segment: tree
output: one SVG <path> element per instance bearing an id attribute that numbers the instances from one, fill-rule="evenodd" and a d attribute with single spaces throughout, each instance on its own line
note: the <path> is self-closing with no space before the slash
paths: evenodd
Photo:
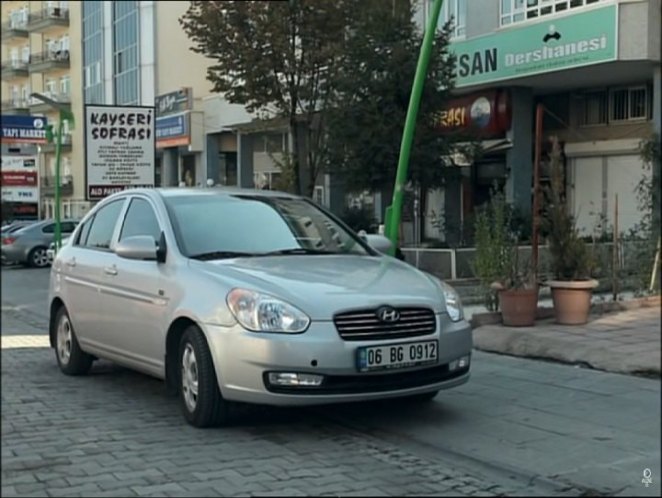
<path id="1" fill-rule="evenodd" d="M 321 134 L 316 115 L 325 109 L 332 87 L 329 77 L 334 71 L 345 23 L 345 0 L 324 1 L 314 0 L 291 0 L 287 2 L 192 1 L 190 7 L 180 20 L 181 25 L 194 44 L 193 52 L 204 54 L 215 62 L 208 68 L 207 79 L 213 83 L 214 91 L 223 93 L 229 102 L 245 105 L 249 112 L 287 118 L 293 146 L 288 159 L 292 167 L 294 192 L 300 194 L 302 189 L 302 159 L 299 130 L 306 134 L 309 142 L 307 157 L 309 180 L 306 193 L 310 196 L 326 150 L 321 145 Z"/>
<path id="2" fill-rule="evenodd" d="M 355 5 L 343 47 L 343 55 L 337 65 L 334 84 L 336 89 L 326 119 L 329 153 L 329 168 L 341 175 L 350 191 L 377 190 L 393 185 L 399 157 L 402 135 L 423 34 L 413 22 L 413 2 L 406 0 L 362 0 Z M 431 188 L 442 186 L 447 177 L 454 169 L 442 167 L 444 159 L 451 156 L 451 146 L 455 140 L 441 135 L 436 128 L 439 113 L 453 89 L 455 58 L 448 50 L 451 24 L 447 23 L 436 35 L 422 97 L 410 160 L 409 177 L 415 184 Z"/>

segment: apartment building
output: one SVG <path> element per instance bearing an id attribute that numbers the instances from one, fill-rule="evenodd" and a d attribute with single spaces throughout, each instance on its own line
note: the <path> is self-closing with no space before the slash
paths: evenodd
<path id="1" fill-rule="evenodd" d="M 80 79 L 80 52 L 72 48 L 72 43 L 80 38 L 80 2 L 7 0 L 2 2 L 1 12 L 2 26 L 2 115 L 44 116 L 50 124 L 57 124 L 59 114 L 48 105 L 29 96 L 34 92 L 40 93 L 56 101 L 67 104 L 82 98 Z M 17 143 L 3 139 L 2 150 L 3 157 L 20 156 L 36 163 L 39 177 L 40 207 L 34 202 L 34 211 L 40 210 L 42 216 L 52 216 L 54 203 L 55 148 L 53 144 L 23 142 Z M 87 208 L 80 179 L 75 174 L 82 166 L 82 145 L 76 141 L 74 131 L 65 125 L 62 141 L 62 194 L 63 216 L 80 216 Z M 21 214 L 38 215 L 30 210 L 22 209 Z M 16 200 L 3 195 L 3 200 L 12 202 Z"/>
<path id="2" fill-rule="evenodd" d="M 482 143 L 483 157 L 460 161 L 461 179 L 442 190 L 428 194 L 425 204 L 423 234 L 428 237 L 456 242 L 462 232 L 447 227 L 461 227 L 470 219 L 475 207 L 488 200 L 490 187 L 496 182 L 523 215 L 530 215 L 535 139 L 535 109 L 540 102 L 544 107 L 543 134 L 544 142 L 541 178 L 543 185 L 548 181 L 549 136 L 556 135 L 562 143 L 566 173 L 568 201 L 584 236 L 613 226 L 616 197 L 618 193 L 619 230 L 626 231 L 640 220 L 634 187 L 646 172 L 639 154 L 639 143 L 654 133 L 662 133 L 661 0 L 446 0 L 440 24 L 452 14 L 457 21 L 451 46 L 457 57 L 456 97 L 440 114 L 440 132 L 468 134 Z M 428 18 L 432 0 L 421 0 L 418 20 L 422 23 Z M 445 231 L 441 231 L 432 214 L 444 213 Z M 442 161 L 434 167 L 448 167 Z"/>

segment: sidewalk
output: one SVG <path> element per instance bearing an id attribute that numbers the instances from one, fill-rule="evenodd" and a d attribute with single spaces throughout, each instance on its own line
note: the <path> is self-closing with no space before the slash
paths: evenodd
<path id="1" fill-rule="evenodd" d="M 553 319 L 538 319 L 534 327 L 506 327 L 500 324 L 482 325 L 473 330 L 474 347 L 480 350 L 524 357 L 551 359 L 574 364 L 584 364 L 596 369 L 619 373 L 634 374 L 643 374 L 660 376 L 661 346 L 660 305 L 591 316 L 589 323 L 581 326 L 568 326 L 556 324 Z"/>

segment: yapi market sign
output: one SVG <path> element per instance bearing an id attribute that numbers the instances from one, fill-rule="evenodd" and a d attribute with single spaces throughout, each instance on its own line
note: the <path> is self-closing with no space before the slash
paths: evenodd
<path id="1" fill-rule="evenodd" d="M 539 74 L 612 61 L 617 58 L 617 5 L 613 4 L 603 8 L 593 9 L 520 27 L 505 29 L 498 33 L 463 41 L 452 43 L 451 48 L 457 57 L 456 76 L 456 88 Z"/>
<path id="2" fill-rule="evenodd" d="M 46 132 L 47 118 L 43 117 L 16 115 L 1 115 L 2 143 L 22 143 L 47 144 Z"/>

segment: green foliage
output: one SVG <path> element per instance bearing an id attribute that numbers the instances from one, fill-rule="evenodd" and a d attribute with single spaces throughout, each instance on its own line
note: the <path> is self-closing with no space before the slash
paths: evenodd
<path id="1" fill-rule="evenodd" d="M 514 252 L 516 252 L 516 243 L 510 229 L 510 214 L 504 195 L 494 189 L 490 202 L 478 208 L 475 214 L 475 241 L 476 249 L 475 258 L 473 263 L 475 275 L 480 279 L 484 297 L 484 304 L 488 310 L 495 312 L 498 308 L 498 299 L 493 284 L 505 285 L 512 271 L 514 262 Z"/>
<path id="2" fill-rule="evenodd" d="M 560 146 L 558 140 L 554 137 L 552 151 L 550 157 L 550 185 L 545 191 L 546 208 L 541 223 L 548 236 L 549 249 L 551 257 L 552 272 L 557 280 L 579 280 L 591 278 L 594 267 L 594 259 L 585 242 L 579 235 L 573 216 L 569 213 L 564 194 L 564 177 Z"/>
<path id="3" fill-rule="evenodd" d="M 356 232 L 364 230 L 368 233 L 377 233 L 378 224 L 371 209 L 363 207 L 359 208 L 355 207 L 347 207 L 341 217 L 341 218 L 350 228 Z"/>
<path id="4" fill-rule="evenodd" d="M 180 19 L 180 24 L 193 43 L 193 51 L 204 55 L 212 60 L 207 72 L 207 78 L 213 85 L 213 91 L 222 93 L 229 102 L 245 105 L 248 111 L 265 115 L 286 117 L 293 137 L 292 161 L 294 174 L 294 189 L 298 194 L 301 189 L 301 152 L 298 129 L 310 130 L 314 124 L 316 113 L 324 111 L 330 94 L 333 90 L 332 79 L 342 46 L 341 42 L 346 25 L 346 18 L 356 0 L 335 0 L 331 2 L 322 2 L 315 0 L 299 0 L 284 2 L 203 1 L 190 1 L 189 9 Z M 310 177 L 315 178 L 324 159 L 315 155 L 320 149 L 313 149 L 307 160 Z"/>
<path id="5" fill-rule="evenodd" d="M 329 148 L 329 169 L 339 174 L 350 191 L 377 190 L 393 184 L 397 167 L 404 125 L 423 36 L 412 20 L 414 3 L 407 0 L 359 0 L 354 5 L 342 51 L 334 76 L 335 93 L 331 97 L 331 105 L 326 116 Z M 430 188 L 443 185 L 450 168 L 444 168 L 443 158 L 451 156 L 450 139 L 435 130 L 439 111 L 449 97 L 453 85 L 454 57 L 449 50 L 450 24 L 436 33 L 420 107 L 415 135 L 410 158 L 409 179 L 415 184 Z"/>

